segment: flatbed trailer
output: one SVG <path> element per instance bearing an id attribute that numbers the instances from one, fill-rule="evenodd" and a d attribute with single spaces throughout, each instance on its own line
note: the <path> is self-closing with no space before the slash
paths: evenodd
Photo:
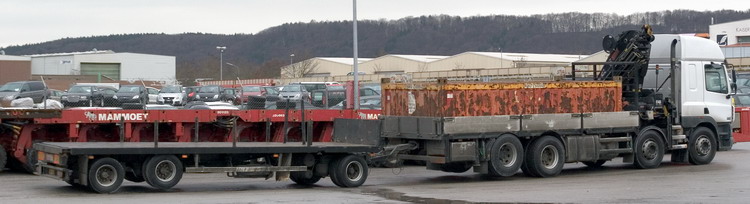
<path id="1" fill-rule="evenodd" d="M 61 180 L 78 187 L 86 187 L 98 193 L 112 193 L 119 189 L 123 180 L 138 182 L 146 181 L 151 186 L 158 189 L 169 189 L 178 183 L 184 173 L 226 173 L 229 177 L 248 178 L 274 178 L 278 181 L 289 179 L 299 184 L 312 185 L 324 177 L 330 177 L 338 187 L 356 187 L 362 185 L 368 177 L 368 161 L 370 154 L 380 151 L 379 138 L 365 138 L 343 132 L 333 137 L 333 142 L 313 142 L 309 137 L 301 142 L 207 142 L 91 142 L 87 143 L 65 142 L 44 142 L 34 144 L 37 159 L 36 174 Z"/>
<path id="2" fill-rule="evenodd" d="M 321 109 L 301 110 L 297 109 L 251 110 L 131 110 L 96 108 L 82 108 L 58 110 L 46 109 L 26 109 L 6 108 L 0 110 L 0 172 L 7 162 L 11 162 L 11 166 L 31 172 L 36 158 L 28 155 L 33 155 L 32 144 L 39 142 L 152 142 L 158 133 L 158 142 L 231 142 L 234 134 L 239 142 L 293 142 L 302 141 L 303 135 L 310 135 L 313 142 L 332 142 L 333 120 L 339 118 L 376 119 L 381 110 Z"/>

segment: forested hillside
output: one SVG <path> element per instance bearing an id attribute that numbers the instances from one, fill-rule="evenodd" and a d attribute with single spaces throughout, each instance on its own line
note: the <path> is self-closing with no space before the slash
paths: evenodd
<path id="1" fill-rule="evenodd" d="M 625 16 L 613 14 L 562 13 L 526 16 L 497 15 L 491 16 L 458 17 L 441 15 L 433 16 L 408 17 L 397 20 L 365 20 L 359 22 L 360 57 L 376 57 L 386 54 L 452 55 L 467 51 L 488 51 L 589 54 L 600 50 L 600 38 L 607 34 L 617 34 L 623 30 L 639 28 L 643 24 L 652 24 L 655 33 L 691 33 L 706 32 L 713 16 L 715 23 L 720 23 L 750 18 L 750 10 L 740 11 L 727 10 L 715 11 L 703 11 L 676 10 L 672 11 L 639 13 Z M 177 75 L 179 80 L 187 82 L 198 77 L 209 77 L 218 78 L 219 53 L 215 46 L 227 46 L 223 60 L 241 67 L 241 78 L 261 78 L 278 76 L 280 67 L 289 63 L 291 54 L 295 53 L 294 62 L 315 56 L 337 57 L 351 57 L 352 22 L 339 21 L 289 23 L 267 29 L 254 34 L 237 34 L 231 35 L 196 33 L 172 34 L 119 34 L 78 38 L 68 38 L 40 43 L 2 48 L 7 54 L 15 55 L 83 51 L 95 49 L 177 56 Z M 233 67 L 225 66 L 225 78 L 235 78 L 237 73 Z"/>

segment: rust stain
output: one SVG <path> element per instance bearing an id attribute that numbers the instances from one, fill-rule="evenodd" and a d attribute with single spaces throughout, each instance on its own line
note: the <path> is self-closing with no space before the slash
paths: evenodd
<path id="1" fill-rule="evenodd" d="M 437 84 L 433 83 L 399 84 L 383 84 L 383 114 L 387 115 L 448 117 L 455 116 L 508 115 L 529 114 L 560 113 L 605 112 L 618 111 L 622 110 L 621 82 L 612 81 L 577 81 L 573 82 L 536 82 L 514 83 L 459 83 Z M 416 104 L 416 110 L 409 115 L 408 108 L 409 92 L 413 93 Z"/>

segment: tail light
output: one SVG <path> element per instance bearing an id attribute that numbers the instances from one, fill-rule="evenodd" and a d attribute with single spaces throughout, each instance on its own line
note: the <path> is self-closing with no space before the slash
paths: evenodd
<path id="1" fill-rule="evenodd" d="M 188 94 L 188 97 L 194 97 L 195 96 L 195 92 L 190 92 L 192 93 Z"/>

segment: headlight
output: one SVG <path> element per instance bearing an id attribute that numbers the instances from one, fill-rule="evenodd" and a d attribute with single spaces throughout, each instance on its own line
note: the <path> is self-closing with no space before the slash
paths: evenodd
<path id="1" fill-rule="evenodd" d="M 81 96 L 80 98 L 84 100 L 87 99 L 87 96 Z"/>
<path id="2" fill-rule="evenodd" d="M 219 95 L 218 94 L 216 95 L 213 96 L 214 99 L 218 99 Z"/>
<path id="3" fill-rule="evenodd" d="M 138 99 L 139 97 L 139 95 L 135 95 L 135 97 L 134 95 L 132 99 Z"/>
<path id="4" fill-rule="evenodd" d="M 69 96 L 62 96 L 61 99 L 66 100 L 68 97 Z"/>
<path id="5" fill-rule="evenodd" d="M 114 94 L 113 99 L 117 99 L 119 98 L 115 95 Z"/>

